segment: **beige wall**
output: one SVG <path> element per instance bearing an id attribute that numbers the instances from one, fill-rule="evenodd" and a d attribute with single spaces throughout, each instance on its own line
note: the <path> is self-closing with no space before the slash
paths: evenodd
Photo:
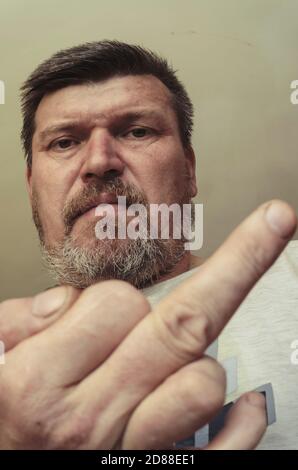
<path id="1" fill-rule="evenodd" d="M 41 267 L 37 240 L 32 222 L 23 179 L 24 167 L 19 140 L 21 122 L 17 88 L 37 64 L 57 50 L 83 42 L 107 38 L 139 43 L 163 54 L 175 65 L 193 100 L 196 110 L 194 142 L 198 162 L 199 196 L 197 200 L 205 204 L 204 246 L 200 253 L 205 256 L 211 253 L 238 222 L 258 204 L 273 197 L 285 198 L 298 209 L 298 192 L 296 183 L 298 174 L 297 141 L 298 131 L 298 107 L 290 103 L 290 82 L 298 78 L 298 0 L 153 0 L 149 1 L 139 0 L 50 0 L 0 0 L 0 79 L 5 82 L 6 101 L 0 108 L 0 146 L 1 164 L 0 181 L 1 195 L 0 300 L 8 297 L 28 295 L 52 284 Z"/>

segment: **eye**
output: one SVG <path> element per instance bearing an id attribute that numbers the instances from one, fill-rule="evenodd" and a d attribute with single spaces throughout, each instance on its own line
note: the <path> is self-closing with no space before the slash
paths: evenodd
<path id="1" fill-rule="evenodd" d="M 137 127 L 132 129 L 125 134 L 125 136 L 130 136 L 137 139 L 140 139 L 152 134 L 152 130 L 148 128 L 141 127 Z"/>
<path id="2" fill-rule="evenodd" d="M 61 139 L 51 143 L 50 146 L 51 149 L 61 150 L 65 150 L 69 149 L 72 145 L 70 144 L 76 143 L 74 144 L 78 143 L 73 139 L 69 138 L 64 138 L 62 139 Z"/>

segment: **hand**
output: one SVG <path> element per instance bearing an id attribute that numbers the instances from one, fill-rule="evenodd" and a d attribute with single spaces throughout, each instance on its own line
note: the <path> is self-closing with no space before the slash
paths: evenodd
<path id="1" fill-rule="evenodd" d="M 171 447 L 173 443 L 188 436 L 211 420 L 224 403 L 225 377 L 220 365 L 203 354 L 206 348 L 219 334 L 254 284 L 271 265 L 284 248 L 296 228 L 296 218 L 291 208 L 282 202 L 262 206 L 243 222 L 200 270 L 176 289 L 151 312 L 145 297 L 130 285 L 121 281 L 105 281 L 90 287 L 83 292 L 64 286 L 46 292 L 36 298 L 12 300 L 2 303 L 0 309 L 0 336 L 6 347 L 6 364 L 0 367 L 0 449 L 151 449 Z M 214 440 L 208 448 L 254 448 L 265 431 L 266 423 L 263 396 L 252 393 L 242 397 L 231 411 L 225 428 Z M 266 218 L 272 211 L 273 205 L 281 212 L 270 227 Z M 278 230 L 278 222 L 283 223 Z"/>

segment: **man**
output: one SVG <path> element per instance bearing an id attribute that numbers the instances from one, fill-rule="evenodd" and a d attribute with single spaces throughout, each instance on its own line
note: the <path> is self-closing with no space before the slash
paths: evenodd
<path id="1" fill-rule="evenodd" d="M 187 203 L 196 195 L 195 158 L 191 145 L 192 107 L 184 88 L 166 62 L 142 48 L 117 42 L 104 41 L 87 44 L 59 52 L 38 67 L 23 86 L 23 140 L 27 161 L 28 190 L 45 260 L 56 276 L 59 286 L 31 298 L 6 301 L 0 307 L 0 331 L 7 350 L 5 367 L 1 368 L 0 447 L 14 449 L 143 449 L 168 448 L 206 425 L 220 410 L 225 400 L 225 374 L 221 365 L 205 354 L 254 284 L 277 258 L 295 231 L 297 217 L 286 203 L 275 201 L 263 205 L 244 221 L 216 253 L 152 310 L 141 289 L 175 278 L 201 262 L 191 258 L 181 239 L 99 239 L 95 236 L 96 206 L 109 203 L 116 212 L 118 196 L 126 196 L 126 211 L 130 204 L 140 203 L 148 208 L 153 204 Z M 243 395 L 229 413 L 225 427 L 210 444 L 209 448 L 255 448 L 267 427 L 264 396 L 253 392 Z"/>

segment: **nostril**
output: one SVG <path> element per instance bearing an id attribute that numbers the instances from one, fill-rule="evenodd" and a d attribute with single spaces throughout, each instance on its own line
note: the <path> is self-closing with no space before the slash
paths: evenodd
<path id="1" fill-rule="evenodd" d="M 121 171 L 115 169 L 111 169 L 104 172 L 103 176 L 99 179 L 106 181 L 106 182 L 109 181 L 116 179 L 114 178 L 117 177 L 121 175 Z M 85 172 L 84 179 L 86 180 L 97 179 L 100 177 L 96 174 L 91 172 L 87 172 L 86 174 Z"/>
<path id="2" fill-rule="evenodd" d="M 118 176 L 120 176 L 121 172 L 119 170 L 113 169 L 109 169 L 111 170 L 106 171 L 104 175 L 104 179 L 106 180 L 113 179 Z"/>
<path id="3" fill-rule="evenodd" d="M 96 176 L 92 173 L 86 173 L 84 177 L 86 178 L 84 179 L 90 179 L 95 177 Z"/>

